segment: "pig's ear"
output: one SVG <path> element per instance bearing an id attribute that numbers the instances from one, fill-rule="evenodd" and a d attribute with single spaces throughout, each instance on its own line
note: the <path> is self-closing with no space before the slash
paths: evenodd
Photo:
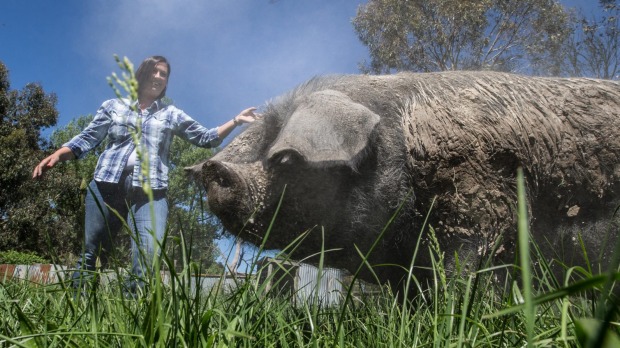
<path id="1" fill-rule="evenodd" d="M 276 165 L 280 162 L 286 162 L 293 158 L 299 158 L 312 166 L 348 165 L 355 170 L 359 161 L 367 150 L 373 130 L 380 120 L 379 116 L 364 106 L 355 102 L 343 93 L 332 90 L 324 90 L 305 97 L 283 127 L 278 137 L 268 152 L 268 165 Z"/>

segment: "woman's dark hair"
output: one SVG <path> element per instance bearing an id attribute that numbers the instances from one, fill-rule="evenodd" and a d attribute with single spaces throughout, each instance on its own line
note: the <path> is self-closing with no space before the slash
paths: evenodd
<path id="1" fill-rule="evenodd" d="M 138 83 L 138 95 L 141 95 L 142 86 L 146 85 L 150 78 L 154 68 L 156 64 L 161 63 L 165 63 L 168 68 L 168 79 L 171 72 L 171 67 L 169 63 L 165 57 L 161 56 L 152 56 L 145 59 L 140 65 L 135 74 L 136 79 Z M 161 91 L 161 94 L 156 98 L 159 99 L 164 97 L 166 92 L 167 86 Z"/>

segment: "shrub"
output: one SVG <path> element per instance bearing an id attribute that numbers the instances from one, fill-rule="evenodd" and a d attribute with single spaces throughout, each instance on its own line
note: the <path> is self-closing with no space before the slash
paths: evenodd
<path id="1" fill-rule="evenodd" d="M 11 250 L 7 251 L 0 251 L 0 264 L 17 264 L 28 265 L 40 263 L 48 263 L 48 260 L 34 253 L 22 252 Z"/>

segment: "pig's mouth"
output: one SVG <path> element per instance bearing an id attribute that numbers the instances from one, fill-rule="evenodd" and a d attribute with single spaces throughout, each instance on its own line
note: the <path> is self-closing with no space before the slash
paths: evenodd
<path id="1" fill-rule="evenodd" d="M 248 171 L 248 166 L 218 161 L 207 161 L 204 167 L 205 178 L 207 190 L 209 208 L 219 218 L 226 230 L 233 234 L 238 234 L 243 230 L 244 234 L 252 233 L 256 228 L 255 217 L 259 204 L 263 199 L 264 186 L 262 170 L 258 168 Z M 246 172 L 253 176 L 242 175 Z"/>

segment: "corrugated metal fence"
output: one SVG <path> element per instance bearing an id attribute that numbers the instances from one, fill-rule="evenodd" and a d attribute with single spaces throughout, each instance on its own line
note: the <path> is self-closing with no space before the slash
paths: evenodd
<path id="1" fill-rule="evenodd" d="M 349 274 L 342 270 L 333 268 L 318 268 L 308 264 L 264 258 L 258 262 L 258 273 L 250 275 L 224 276 L 213 276 L 205 275 L 189 277 L 190 291 L 202 290 L 207 291 L 214 289 L 224 292 L 231 292 L 248 279 L 257 279 L 265 287 L 266 293 L 280 294 L 290 298 L 295 305 L 300 305 L 304 303 L 315 303 L 328 306 L 339 304 L 351 281 Z M 51 284 L 70 278 L 74 269 L 65 266 L 50 264 L 24 265 L 16 265 L 0 264 L 0 282 L 16 279 L 26 280 L 36 284 Z M 119 276 L 126 277 L 125 271 L 104 270 L 100 272 L 101 284 L 109 284 L 117 281 Z M 377 286 L 357 281 L 355 288 L 354 295 L 369 294 L 376 292 Z M 171 281 L 170 272 L 162 271 L 161 278 L 163 283 L 169 285 Z"/>
<path id="2" fill-rule="evenodd" d="M 258 274 L 260 283 L 266 285 L 266 290 L 273 293 L 291 297 L 294 304 L 301 304 L 305 302 L 316 303 L 329 306 L 340 303 L 344 290 L 344 271 L 333 268 L 318 268 L 309 264 L 299 263 L 292 261 L 285 261 L 268 258 L 263 258 L 258 263 L 259 270 Z"/>
<path id="3" fill-rule="evenodd" d="M 302 303 L 307 300 L 311 302 L 317 301 L 319 304 L 334 305 L 340 303 L 343 292 L 343 271 L 339 269 L 329 268 L 324 268 L 320 270 L 317 267 L 302 263 L 298 267 L 295 278 L 296 288 L 296 300 Z"/>
<path id="4" fill-rule="evenodd" d="M 22 265 L 0 264 L 0 281 L 5 281 L 13 279 L 23 279 L 38 284 L 47 284 L 59 282 L 63 279 L 67 273 L 67 266 L 48 264 Z"/>
<path id="5" fill-rule="evenodd" d="M 4 282 L 10 280 L 25 280 L 35 284 L 40 284 L 44 285 L 56 283 L 68 279 L 72 276 L 74 269 L 66 266 L 50 264 L 20 265 L 0 264 L 0 282 Z M 190 285 L 190 291 L 194 291 L 199 288 L 203 290 L 209 291 L 216 288 L 224 292 L 228 292 L 234 289 L 241 283 L 245 281 L 245 275 L 240 275 L 235 277 L 229 276 L 224 277 L 220 276 L 205 276 L 196 277 L 192 275 L 189 279 Z M 110 270 L 104 270 L 100 272 L 100 280 L 101 284 L 110 284 L 116 282 L 119 276 L 124 277 L 127 273 L 123 270 L 118 271 Z M 171 274 L 165 270 L 160 273 L 163 284 L 169 285 L 171 281 Z"/>

